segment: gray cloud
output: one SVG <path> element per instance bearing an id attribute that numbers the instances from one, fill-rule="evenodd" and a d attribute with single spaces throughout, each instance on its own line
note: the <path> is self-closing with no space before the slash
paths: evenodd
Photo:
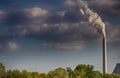
<path id="1" fill-rule="evenodd" d="M 100 0 L 102 1 L 96 0 L 85 0 L 89 6 L 90 8 L 91 6 L 91 10 L 92 9 L 98 13 L 103 16 L 104 14 L 104 18 L 106 16 L 107 17 L 111 17 L 109 18 L 113 17 L 111 18 L 115 17 L 113 18 L 119 18 L 120 16 L 120 1 L 118 0 Z M 65 0 L 63 3 L 64 5 L 70 8 L 75 9 L 79 7 L 77 1 L 78 0 Z"/>
<path id="2" fill-rule="evenodd" d="M 3 47 L 0 43 L 0 52 L 3 51 Z"/>
<path id="3" fill-rule="evenodd" d="M 43 40 L 55 42 L 58 41 L 58 42 L 73 41 L 80 40 L 91 41 L 89 42 L 96 40 L 97 37 L 98 39 L 98 35 L 96 35 L 96 33 L 95 29 L 90 27 L 87 22 L 83 22 L 82 18 L 79 12 L 77 11 L 61 11 L 54 14 L 49 14 L 45 21 L 43 18 L 43 21 L 39 23 L 37 22 L 32 23 L 30 22 L 24 23 L 27 21 L 29 21 L 23 16 L 27 16 L 22 11 L 18 11 L 16 12 L 12 12 L 14 13 L 10 12 L 13 14 L 7 14 L 9 15 L 8 17 L 10 20 L 10 24 L 15 24 L 20 23 L 19 24 L 14 26 L 16 26 L 16 28 L 12 30 L 14 31 L 15 35 L 22 36 L 37 38 Z M 1 39 L 5 39 L 6 38 L 10 36 L 1 36 Z M 36 18 L 32 18 L 32 19 L 41 20 L 41 19 Z M 33 8 L 31 9 L 29 10 L 31 11 L 33 9 L 35 9 Z M 43 10 L 43 11 L 48 12 L 44 10 Z M 12 38 L 12 36 L 9 37 Z M 39 9 L 38 7 L 37 9 Z M 44 12 L 43 13 L 44 16 Z M 14 14 L 14 18 L 13 16 Z M 89 35 L 88 33 L 89 31 Z M 41 9 L 40 10 L 41 12 Z M 13 19 L 15 20 L 12 20 Z"/>
<path id="4" fill-rule="evenodd" d="M 48 12 L 47 10 L 37 7 L 32 7 L 34 8 L 24 9 L 24 11 L 28 17 L 38 17 L 46 15 Z"/>
<path id="5" fill-rule="evenodd" d="M 120 35 L 119 37 L 120 31 L 120 27 L 118 25 L 114 26 L 108 23 L 106 23 L 107 36 L 108 42 L 116 43 L 120 43 Z"/>
<path id="6" fill-rule="evenodd" d="M 74 7 L 76 4 L 77 3 L 73 0 L 65 0 L 63 4 L 68 7 Z"/>
<path id="7" fill-rule="evenodd" d="M 83 18 L 79 11 L 79 10 L 74 9 L 72 10 L 61 11 L 54 14 L 49 15 L 49 16 L 45 21 L 45 22 L 50 23 L 64 23 L 62 22 L 66 23 L 70 23 L 68 22 L 72 23 L 76 23 L 81 21 L 82 19 L 83 21 Z"/>
<path id="8" fill-rule="evenodd" d="M 0 23 L 4 21 L 6 16 L 6 13 L 2 11 L 0 11 Z"/>
<path id="9" fill-rule="evenodd" d="M 78 8 L 78 4 L 76 8 L 75 5 L 71 7 L 73 7 L 76 9 L 69 9 L 61 11 L 56 12 L 54 13 L 50 13 L 46 10 L 38 7 L 36 7 L 20 10 L 15 11 L 11 11 L 7 13 L 6 14 L 6 23 L 11 26 L 8 27 L 13 29 L 12 30 L 14 35 L 15 36 L 6 34 L 8 35 L 1 34 L 0 36 L 0 40 L 9 39 L 16 37 L 24 37 L 22 36 L 29 38 L 34 38 L 48 42 L 50 42 L 51 43 L 49 47 L 55 47 L 59 49 L 60 48 L 65 48 L 69 49 L 70 47 L 72 48 L 76 48 L 80 46 L 81 45 L 91 42 L 98 41 L 101 39 L 99 33 L 97 33 L 96 29 L 91 26 L 86 22 L 85 21 L 81 15 Z M 106 26 L 106 31 L 108 35 L 108 38 L 109 42 L 119 41 L 120 38 L 118 34 L 120 33 L 119 30 L 120 29 L 119 26 L 114 26 L 109 24 L 109 25 Z M 114 2 L 110 2 L 105 6 L 113 6 L 114 4 Z M 5 13 L 1 11 L 1 17 L 4 16 Z M 92 8 L 92 4 L 95 3 L 94 1 L 89 4 Z M 98 5 L 100 6 L 105 5 L 104 2 L 100 4 Z M 77 40 L 80 44 L 79 46 L 76 42 Z M 99 6 L 94 4 L 94 6 Z M 95 2 L 98 3 L 98 1 Z M 112 29 L 112 34 L 111 32 Z M 80 43 L 83 42 L 85 43 Z M 100 15 L 102 15 L 101 13 Z M 44 46 L 46 46 L 45 44 Z M 63 44 L 60 44 L 61 43 Z"/>
<path id="10" fill-rule="evenodd" d="M 14 42 L 8 42 L 7 47 L 7 48 L 11 50 L 15 50 L 21 47 L 19 46 L 21 45 L 19 45 Z"/>
<path id="11" fill-rule="evenodd" d="M 51 24 L 43 24 L 36 26 L 32 26 L 32 28 L 30 28 L 30 25 L 28 29 L 30 30 L 26 30 L 29 32 L 25 35 L 28 37 L 38 38 L 39 39 L 52 42 L 67 42 L 65 41 L 69 42 L 73 41 L 77 41 L 81 40 L 82 41 L 84 40 L 89 42 L 90 41 L 94 41 L 98 36 L 98 35 L 94 33 L 98 32 L 94 30 L 96 29 L 89 27 L 91 26 L 88 26 L 87 22 L 83 22 L 79 23 L 67 23 Z"/>
<path id="12" fill-rule="evenodd" d="M 39 22 L 40 23 L 42 18 L 42 21 L 45 17 L 46 14 L 47 16 L 48 11 L 44 9 L 38 7 L 34 7 L 32 8 L 28 8 L 21 10 L 12 10 L 6 13 L 5 13 L 1 11 L 0 14 L 0 19 L 3 20 L 4 18 L 4 22 L 2 22 L 10 25 L 13 26 L 29 23 L 34 23 Z"/>
<path id="13" fill-rule="evenodd" d="M 112 17 L 119 18 L 120 16 L 120 1 L 118 0 L 100 0 L 102 1 L 95 0 L 91 0 L 93 1 L 88 1 L 88 3 L 91 7 L 92 8 L 99 13 L 103 15 L 111 18 Z"/>
<path id="14" fill-rule="evenodd" d="M 53 48 L 59 50 L 79 50 L 85 47 L 85 46 L 84 42 L 75 42 L 73 43 L 52 43 L 42 44 L 44 45 L 40 46 L 40 49 L 44 50 Z"/>
<path id="15" fill-rule="evenodd" d="M 57 12 L 54 14 L 48 14 L 49 13 L 46 10 L 39 8 L 34 7 L 34 8 L 22 10 L 20 11 L 12 11 L 8 13 L 7 18 L 8 24 L 13 25 L 14 25 L 15 28 L 13 28 L 14 34 L 19 36 L 23 36 L 37 38 L 43 40 L 55 42 L 54 41 L 62 42 L 69 41 L 84 40 L 88 41 L 90 40 L 94 41 L 93 40 L 96 35 L 94 36 L 92 35 L 94 33 L 90 31 L 91 35 L 89 35 L 88 36 L 86 32 L 83 31 L 89 30 L 89 27 L 87 24 L 87 23 L 80 22 L 82 21 L 82 17 L 79 12 L 78 10 L 69 10 Z M 45 14 L 46 15 L 47 14 L 47 17 L 45 16 L 45 19 L 42 19 Z M 43 13 L 40 12 L 44 11 L 43 12 Z M 84 27 L 87 26 L 88 26 L 88 27 Z M 34 12 L 35 11 L 37 12 Z M 86 30 L 83 30 L 84 29 Z"/>
<path id="16" fill-rule="evenodd" d="M 3 34 L 0 34 L 0 41 L 1 41 L 5 40 L 10 39 L 15 37 L 13 35 L 5 34 L 7 35 Z"/>
<path id="17" fill-rule="evenodd" d="M 25 13 L 24 13 L 21 11 L 13 11 L 15 10 L 8 12 L 6 15 L 4 23 L 10 25 L 10 26 L 14 26 L 25 23 L 27 21 L 27 17 L 26 17 Z"/>

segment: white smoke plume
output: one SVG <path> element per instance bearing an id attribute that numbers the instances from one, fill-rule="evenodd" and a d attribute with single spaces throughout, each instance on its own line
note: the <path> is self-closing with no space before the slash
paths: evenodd
<path id="1" fill-rule="evenodd" d="M 100 16 L 95 12 L 89 8 L 86 2 L 82 0 L 78 0 L 79 5 L 80 9 L 80 13 L 88 20 L 89 24 L 95 27 L 98 31 L 99 32 L 105 37 L 106 37 L 105 26 L 105 25 Z"/>

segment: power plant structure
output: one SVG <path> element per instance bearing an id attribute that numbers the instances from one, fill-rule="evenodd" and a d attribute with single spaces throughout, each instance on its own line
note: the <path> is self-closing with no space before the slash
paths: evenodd
<path id="1" fill-rule="evenodd" d="M 109 73 L 108 72 L 107 59 L 107 48 L 106 35 L 105 28 L 105 24 L 102 20 L 102 18 L 98 15 L 99 14 L 95 12 L 89 8 L 86 2 L 82 0 L 78 0 L 79 2 L 78 3 L 80 4 L 78 4 L 80 8 L 80 12 L 82 16 L 86 19 L 87 19 L 87 22 L 98 30 L 99 33 L 102 34 L 103 38 L 103 74 Z"/>
<path id="2" fill-rule="evenodd" d="M 108 69 L 107 58 L 107 46 L 106 37 L 104 35 L 103 40 L 103 74 L 104 74 L 108 73 Z"/>
<path id="3" fill-rule="evenodd" d="M 120 74 L 120 63 L 117 63 L 115 68 L 113 72 L 113 73 L 118 74 Z"/>

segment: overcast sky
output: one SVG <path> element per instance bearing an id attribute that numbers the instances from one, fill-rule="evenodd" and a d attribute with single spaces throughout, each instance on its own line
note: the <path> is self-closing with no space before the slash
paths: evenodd
<path id="1" fill-rule="evenodd" d="M 94 65 L 96 71 L 97 70 L 98 70 L 102 72 L 102 38 L 101 34 L 99 34 L 95 28 L 89 24 L 88 23 L 81 14 L 77 0 L 23 0 L 0 0 L 0 62 L 1 62 L 5 65 L 7 69 L 16 69 L 23 70 L 25 69 L 29 71 L 49 72 L 49 71 L 59 67 L 64 67 L 62 68 L 70 67 L 74 69 L 76 65 L 81 64 L 87 64 Z M 120 63 L 120 1 L 118 0 L 85 0 L 90 9 L 99 14 L 101 17 L 106 26 L 108 54 L 109 73 L 111 73 L 115 67 L 116 63 Z"/>

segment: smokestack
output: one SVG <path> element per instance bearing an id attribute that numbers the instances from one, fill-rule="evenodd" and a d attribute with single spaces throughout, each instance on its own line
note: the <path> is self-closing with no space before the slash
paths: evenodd
<path id="1" fill-rule="evenodd" d="M 107 46 L 106 37 L 103 37 L 103 74 L 109 73 L 108 72 L 108 67 L 107 64 L 108 66 L 107 61 Z"/>
<path id="2" fill-rule="evenodd" d="M 78 4 L 80 8 L 80 12 L 83 16 L 86 20 L 87 19 L 89 24 L 95 27 L 98 31 L 103 37 L 103 74 L 106 74 L 107 72 L 107 47 L 106 42 L 107 44 L 106 39 L 106 34 L 105 29 L 105 25 L 100 16 L 95 12 L 89 8 L 85 1 L 81 0 L 78 0 Z"/>

